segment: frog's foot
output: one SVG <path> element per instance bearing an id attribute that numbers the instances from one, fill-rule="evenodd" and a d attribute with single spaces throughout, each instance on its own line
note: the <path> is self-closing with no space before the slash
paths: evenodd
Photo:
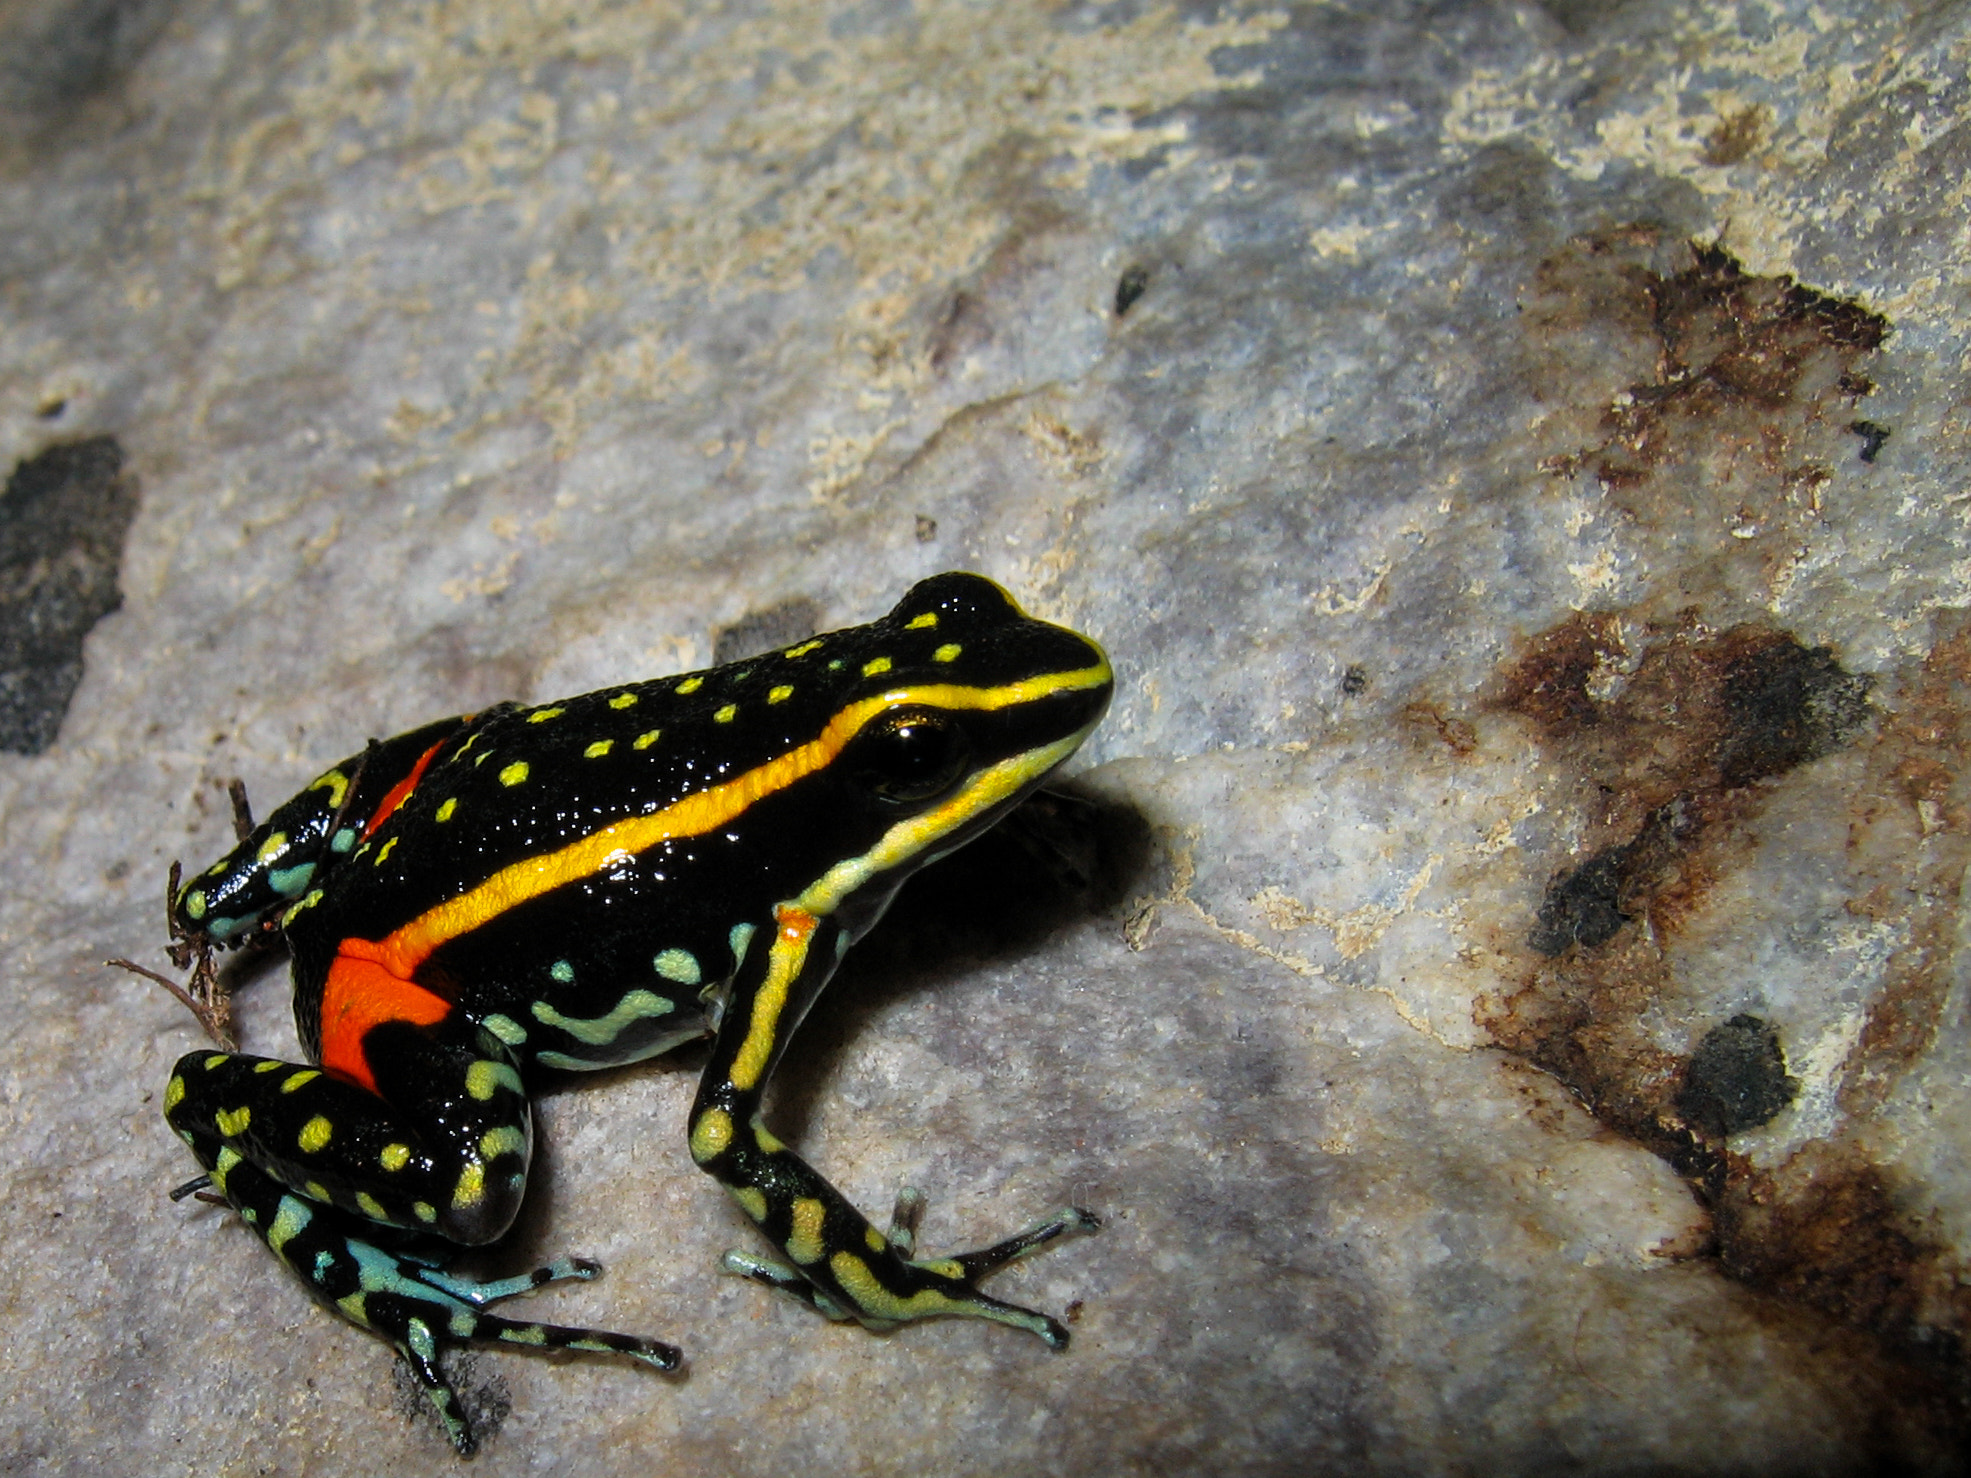
<path id="1" fill-rule="evenodd" d="M 852 1258 L 851 1273 L 860 1268 L 862 1275 L 843 1287 L 856 1301 L 853 1306 L 823 1290 L 788 1263 L 734 1248 L 722 1258 L 723 1269 L 793 1296 L 833 1321 L 856 1320 L 879 1332 L 916 1318 L 943 1315 L 981 1318 L 1032 1331 L 1056 1351 L 1066 1350 L 1070 1337 L 1064 1326 L 1045 1314 L 988 1297 L 976 1285 L 992 1273 L 1065 1237 L 1099 1231 L 1100 1218 L 1082 1208 L 1068 1207 L 989 1247 L 945 1258 L 915 1258 L 917 1231 L 926 1201 L 918 1189 L 906 1186 L 899 1194 L 885 1242 L 900 1261 L 910 1287 L 907 1292 L 888 1287 L 861 1258 Z"/>
<path id="2" fill-rule="evenodd" d="M 514 1320 L 480 1312 L 489 1305 L 558 1281 L 594 1279 L 602 1269 L 591 1260 L 564 1258 L 528 1273 L 501 1280 L 478 1280 L 351 1241 L 349 1248 L 368 1264 L 364 1296 L 353 1309 L 347 1300 L 337 1300 L 340 1311 L 389 1339 L 428 1396 L 456 1452 L 469 1457 L 477 1445 L 455 1391 L 438 1361 L 441 1349 L 452 1344 L 493 1341 L 535 1349 L 561 1349 L 625 1355 L 661 1372 L 676 1370 L 682 1353 L 671 1345 L 611 1331 Z M 386 1272 L 376 1260 L 386 1258 L 393 1267 Z"/>

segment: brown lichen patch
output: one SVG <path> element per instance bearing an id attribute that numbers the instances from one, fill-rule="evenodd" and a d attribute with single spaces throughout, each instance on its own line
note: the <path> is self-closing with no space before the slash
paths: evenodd
<path id="1" fill-rule="evenodd" d="M 1528 388 L 1551 408 L 1535 458 L 1543 470 L 1563 479 L 1590 479 L 1614 511 L 1650 529 L 1670 547 L 1686 599 L 1745 589 L 1782 573 L 1819 528 L 1822 494 L 1834 470 L 1878 453 L 1891 428 L 1856 421 L 1855 404 L 1874 387 L 1860 365 L 1890 333 L 1888 321 L 1859 304 L 1814 290 L 1787 276 L 1750 275 L 1719 243 L 1683 243 L 1647 226 L 1634 226 L 1577 239 L 1540 264 L 1526 294 Z"/>
<path id="2" fill-rule="evenodd" d="M 1766 109 L 1755 105 L 1735 111 L 1722 117 L 1707 138 L 1702 158 L 1706 164 L 1715 167 L 1722 167 L 1738 163 L 1747 157 L 1764 138 L 1769 120 Z"/>
<path id="3" fill-rule="evenodd" d="M 1576 617 L 1530 639 L 1502 674 L 1490 704 L 1526 717 L 1557 771 L 1574 781 L 1554 799 L 1583 818 L 1581 853 L 1556 871 L 1522 939 L 1525 963 L 1516 986 L 1482 1002 L 1477 1018 L 1502 1048 L 1559 1079 L 1602 1123 L 1657 1153 L 1685 1177 L 1713 1220 L 1709 1253 L 1731 1278 L 1794 1309 L 1812 1309 L 1870 1337 L 1894 1367 L 1910 1371 L 1899 1431 L 1925 1430 L 1946 1444 L 1971 1440 L 1971 1267 L 1911 1210 L 1892 1173 L 1871 1156 L 1870 1117 L 1933 1046 L 1949 996 L 1971 826 L 1971 616 L 1943 618 L 1924 661 L 1885 680 L 1880 698 L 1830 652 L 1763 625 L 1710 633 L 1690 614 L 1659 624 L 1625 612 Z M 1690 1005 L 1689 962 L 1678 953 L 1692 919 L 1717 905 L 1720 884 L 1747 864 L 1761 843 L 1760 819 L 1779 785 L 1829 784 L 1825 804 L 1848 822 L 1839 861 L 1848 891 L 1845 914 L 1884 945 L 1855 1045 L 1833 1079 L 1840 1126 L 1777 1163 L 1758 1164 L 1730 1147 L 1731 1136 L 1782 1116 L 1795 1094 L 1784 1013 L 1712 1015 Z M 1800 767 L 1845 748 L 1849 756 L 1818 780 Z"/>

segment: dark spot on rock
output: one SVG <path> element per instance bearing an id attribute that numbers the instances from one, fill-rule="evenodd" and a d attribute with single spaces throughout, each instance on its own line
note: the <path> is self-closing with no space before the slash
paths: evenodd
<path id="1" fill-rule="evenodd" d="M 503 1376 L 474 1350 L 452 1348 L 440 1356 L 439 1365 L 453 1387 L 471 1431 L 483 1451 L 489 1440 L 499 1432 L 512 1411 L 511 1389 Z M 392 1380 L 397 1411 L 414 1423 L 428 1423 L 441 1434 L 444 1429 L 428 1396 L 404 1360 L 393 1363 Z"/>
<path id="2" fill-rule="evenodd" d="M 1766 110 L 1756 105 L 1739 110 L 1722 118 L 1707 139 L 1703 155 L 1705 164 L 1715 167 L 1722 167 L 1741 162 L 1764 137 L 1767 119 Z"/>
<path id="3" fill-rule="evenodd" d="M 1892 435 L 1891 429 L 1869 420 L 1859 419 L 1849 423 L 1847 429 L 1861 439 L 1860 458 L 1864 463 L 1874 463 L 1883 447 Z"/>
<path id="4" fill-rule="evenodd" d="M 1768 1123 L 1796 1098 L 1799 1084 L 1789 1073 L 1776 1028 L 1754 1015 L 1740 1014 L 1706 1032 L 1689 1062 L 1684 1083 L 1673 1102 L 1690 1125 L 1716 1140 Z"/>
<path id="5" fill-rule="evenodd" d="M 1524 652 L 1506 674 L 1499 705 L 1531 718 L 1555 738 L 1599 721 L 1600 709 L 1589 693 L 1589 682 L 1605 663 L 1621 658 L 1623 650 L 1617 621 L 1610 614 L 1582 612 L 1528 641 Z"/>
<path id="6" fill-rule="evenodd" d="M 98 620 L 121 605 L 117 579 L 124 538 L 136 508 L 135 480 L 119 476 L 123 454 L 113 438 L 100 437 L 53 447 L 15 467 L 0 498 L 0 750 L 36 755 L 53 743 L 83 670 L 83 642 Z"/>
<path id="7" fill-rule="evenodd" d="M 721 665 L 797 644 L 819 630 L 821 611 L 816 601 L 803 597 L 796 597 L 768 608 L 750 613 L 714 633 L 713 663 Z"/>
<path id="8" fill-rule="evenodd" d="M 1151 274 L 1146 266 L 1135 264 L 1126 268 L 1119 277 L 1114 294 L 1114 313 L 1119 318 L 1126 315 L 1142 297 L 1149 286 Z"/>
<path id="9" fill-rule="evenodd" d="M 1630 918 L 1620 908 L 1621 872 L 1617 858 L 1603 853 L 1554 878 L 1541 904 L 1528 944 L 1543 955 L 1554 956 L 1576 942 L 1591 949 L 1610 940 Z"/>
<path id="10" fill-rule="evenodd" d="M 1467 758 L 1478 749 L 1477 731 L 1467 721 L 1446 713 L 1435 704 L 1423 700 L 1405 705 L 1400 714 L 1403 720 L 1427 731 L 1448 747 L 1460 758 Z"/>
<path id="11" fill-rule="evenodd" d="M 55 398 L 41 404 L 37 409 L 37 417 L 44 420 L 52 420 L 60 418 L 67 408 L 67 398 Z"/>
<path id="12" fill-rule="evenodd" d="M 126 859 L 120 859 L 105 869 L 103 875 L 105 881 L 113 884 L 121 881 L 129 875 L 132 870 L 132 864 Z"/>
<path id="13" fill-rule="evenodd" d="M 1354 697 L 1359 696 L 1366 691 L 1369 685 L 1369 676 L 1365 667 L 1360 664 L 1349 664 L 1344 671 L 1340 686 L 1343 697 Z"/>
<path id="14" fill-rule="evenodd" d="M 915 518 L 915 528 L 914 533 L 916 542 L 923 544 L 935 542 L 938 531 L 937 519 L 919 513 Z"/>
<path id="15" fill-rule="evenodd" d="M 1806 649 L 1789 640 L 1755 648 L 1730 662 L 1723 672 L 1723 691 L 1730 730 L 1720 762 L 1720 783 L 1730 788 L 1778 775 L 1839 748 L 1868 720 L 1871 678 L 1842 671 L 1827 647 Z"/>

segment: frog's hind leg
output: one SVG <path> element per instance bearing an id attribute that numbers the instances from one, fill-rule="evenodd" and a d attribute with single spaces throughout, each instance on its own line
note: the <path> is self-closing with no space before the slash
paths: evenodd
<path id="1" fill-rule="evenodd" d="M 213 1154 L 208 1180 L 320 1302 L 392 1343 L 427 1394 L 456 1452 L 470 1456 L 477 1444 L 457 1396 L 439 1362 L 445 1347 L 492 1341 L 532 1349 L 565 1349 L 624 1355 L 660 1372 L 677 1369 L 681 1353 L 669 1344 L 617 1332 L 511 1319 L 484 1312 L 488 1306 L 558 1281 L 592 1279 L 602 1271 L 597 1263 L 567 1257 L 516 1277 L 483 1281 L 445 1270 L 427 1250 L 395 1251 L 358 1236 L 364 1221 L 295 1193 L 223 1145 Z"/>

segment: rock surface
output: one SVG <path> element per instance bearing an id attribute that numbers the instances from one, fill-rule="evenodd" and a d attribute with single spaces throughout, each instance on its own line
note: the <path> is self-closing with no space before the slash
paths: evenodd
<path id="1" fill-rule="evenodd" d="M 780 1091 L 774 1122 L 866 1209 L 923 1185 L 931 1249 L 982 1241 L 1069 1199 L 1104 1213 L 1107 1230 L 1004 1276 L 1007 1296 L 1079 1315 L 1066 1357 L 996 1327 L 842 1330 L 714 1269 L 750 1232 L 684 1151 L 691 1059 L 558 1087 L 540 1103 L 545 1159 L 507 1265 L 570 1250 L 611 1269 L 541 1308 L 683 1343 L 689 1378 L 488 1353 L 463 1363 L 490 1471 L 899 1472 L 1959 1472 L 1971 1426 L 1971 1043 L 1965 937 L 1971 302 L 1971 17 L 1964 9 L 1792 3 L 1299 6 L 938 0 L 285 7 L 216 0 L 23 0 L 0 11 L 0 466 L 109 435 L 139 496 L 119 583 L 52 746 L 0 757 L 0 1140 L 4 1154 L 0 1467 L 29 1472 L 384 1473 L 451 1462 L 382 1346 L 312 1307 L 229 1215 L 162 1196 L 192 1170 L 157 1114 L 165 1074 L 196 1028 L 165 995 L 98 962 L 153 949 L 164 868 L 224 850 L 232 775 L 265 807 L 371 735 L 502 698 L 543 699 L 870 617 L 930 571 L 969 566 L 1109 643 L 1124 679 L 1076 783 L 1108 809 L 1110 898 L 1067 909 L 992 882 L 1019 862 L 988 852 L 850 962 Z M 292 1051 L 278 974 L 242 994 L 247 1043 Z"/>

